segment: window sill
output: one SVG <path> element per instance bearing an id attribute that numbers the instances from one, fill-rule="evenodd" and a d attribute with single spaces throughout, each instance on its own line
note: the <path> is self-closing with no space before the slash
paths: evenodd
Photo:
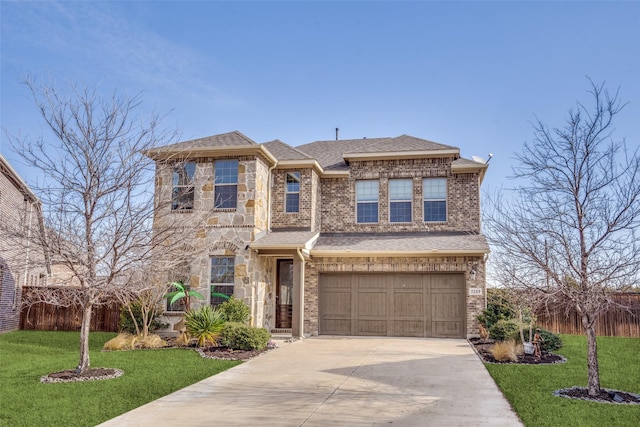
<path id="1" fill-rule="evenodd" d="M 237 210 L 237 208 L 213 208 L 212 211 L 215 212 L 236 212 Z"/>
<path id="2" fill-rule="evenodd" d="M 193 209 L 173 209 L 172 208 L 171 213 L 182 214 L 189 214 L 193 212 Z"/>

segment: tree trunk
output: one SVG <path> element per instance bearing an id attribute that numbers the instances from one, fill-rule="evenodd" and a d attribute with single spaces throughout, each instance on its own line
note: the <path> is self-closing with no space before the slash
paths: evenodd
<path id="1" fill-rule="evenodd" d="M 587 315 L 583 315 L 582 318 L 583 325 L 586 333 L 588 350 L 587 356 L 588 378 L 588 392 L 589 396 L 594 396 L 598 395 L 600 391 L 599 370 L 597 352 L 597 346 L 595 326 L 595 319 Z"/>
<path id="2" fill-rule="evenodd" d="M 89 350 L 89 336 L 93 304 L 87 303 L 83 309 L 83 313 L 80 334 L 80 354 L 79 363 L 75 370 L 77 374 L 85 372 L 90 367 Z"/>

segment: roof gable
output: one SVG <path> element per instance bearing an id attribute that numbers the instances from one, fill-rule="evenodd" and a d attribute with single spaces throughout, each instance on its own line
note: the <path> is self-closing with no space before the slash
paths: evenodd
<path id="1" fill-rule="evenodd" d="M 179 149 L 190 150 L 188 149 L 211 147 L 228 147 L 251 146 L 257 146 L 257 143 L 238 131 L 233 131 L 227 133 L 181 142 L 164 146 L 163 149 L 168 149 L 172 150 Z"/>
<path id="2" fill-rule="evenodd" d="M 394 138 L 389 137 L 381 138 L 369 138 L 345 140 L 340 140 L 318 141 L 298 146 L 297 149 L 307 154 L 316 159 L 321 166 L 326 170 L 343 170 L 349 168 L 344 158 L 349 154 L 373 154 L 386 155 L 391 156 L 418 152 L 428 154 L 429 152 L 448 151 L 459 153 L 459 148 L 407 135 L 402 135 Z"/>
<path id="3" fill-rule="evenodd" d="M 279 161 L 284 160 L 310 160 L 313 158 L 308 155 L 293 147 L 279 140 L 275 140 L 261 144 Z"/>

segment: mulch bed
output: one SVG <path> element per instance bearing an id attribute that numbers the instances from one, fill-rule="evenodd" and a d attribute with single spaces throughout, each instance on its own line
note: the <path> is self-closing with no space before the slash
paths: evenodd
<path id="1" fill-rule="evenodd" d="M 494 340 L 483 340 L 479 338 L 472 338 L 468 340 L 474 347 L 477 353 L 484 362 L 502 364 L 554 364 L 566 362 L 566 359 L 562 356 L 544 351 L 541 352 L 541 358 L 536 358 L 532 355 L 523 354 L 518 356 L 518 361 L 515 362 L 511 361 L 499 361 L 494 358 L 490 351 L 490 350 L 494 343 Z"/>
<path id="2" fill-rule="evenodd" d="M 621 404 L 627 404 L 640 405 L 640 395 L 622 391 L 605 389 L 603 388 L 597 396 L 588 396 L 588 389 L 583 387 L 573 387 L 567 389 L 557 390 L 554 395 L 567 398 L 592 401 L 604 403 Z"/>
<path id="3" fill-rule="evenodd" d="M 61 383 L 83 381 L 103 380 L 116 378 L 125 374 L 122 370 L 111 368 L 91 368 L 81 374 L 76 374 L 74 370 L 67 370 L 51 373 L 45 376 L 41 377 L 40 382 L 45 383 Z M 246 361 L 271 350 L 273 348 L 267 348 L 263 350 L 236 350 L 225 347 L 219 347 L 197 348 L 194 344 L 187 347 L 180 347 L 175 344 L 175 339 L 167 339 L 168 346 L 162 348 L 188 348 L 196 350 L 203 358 L 225 360 L 229 360 Z"/>
<path id="4" fill-rule="evenodd" d="M 225 347 L 208 347 L 210 348 L 199 349 L 195 349 L 200 353 L 202 357 L 213 359 L 228 360 L 237 360 L 246 361 L 270 350 L 269 348 L 262 350 L 236 350 Z"/>
<path id="5" fill-rule="evenodd" d="M 565 389 L 558 390 L 553 393 L 555 396 L 603 403 L 620 404 L 640 404 L 640 396 L 632 393 L 622 391 L 605 389 L 603 388 L 598 396 L 588 396 L 588 388 L 580 387 L 574 387 Z M 490 354 L 490 349 L 494 342 L 493 340 L 483 340 L 479 338 L 472 338 L 468 340 L 473 346 L 476 352 L 483 361 L 483 362 L 501 364 L 532 364 L 536 365 L 543 364 L 554 364 L 567 362 L 563 356 L 543 351 L 541 352 L 541 356 L 538 360 L 532 355 L 520 355 L 517 362 L 507 361 L 498 361 Z"/>
<path id="6" fill-rule="evenodd" d="M 62 383 L 84 381 L 104 380 L 116 378 L 121 376 L 125 373 L 121 370 L 113 368 L 90 368 L 82 373 L 78 374 L 73 370 L 67 370 L 51 373 L 40 378 L 40 382 L 45 383 Z"/>

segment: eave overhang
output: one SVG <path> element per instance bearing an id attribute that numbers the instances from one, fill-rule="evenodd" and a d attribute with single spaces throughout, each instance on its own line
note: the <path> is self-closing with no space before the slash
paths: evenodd
<path id="1" fill-rule="evenodd" d="M 346 249 L 342 249 L 340 250 L 311 250 L 310 253 L 312 257 L 426 257 L 445 256 L 449 255 L 456 256 L 482 256 L 489 253 L 489 250 L 441 250 L 437 249 L 423 250 L 393 251 L 361 251 Z"/>
<path id="2" fill-rule="evenodd" d="M 368 153 L 364 152 L 350 153 L 344 153 L 343 157 L 347 162 L 351 160 L 365 161 L 368 160 L 384 160 L 403 159 L 426 158 L 458 157 L 460 153 L 459 149 L 442 149 L 440 150 L 412 151 L 384 152 L 376 152 Z"/>
<path id="3" fill-rule="evenodd" d="M 273 165 L 278 163 L 277 159 L 264 147 L 260 145 L 247 145 L 245 146 L 202 147 L 186 148 L 182 147 L 168 148 L 156 148 L 143 151 L 142 153 L 154 160 L 166 160 L 192 158 L 231 156 L 246 156 L 261 155 Z"/>

